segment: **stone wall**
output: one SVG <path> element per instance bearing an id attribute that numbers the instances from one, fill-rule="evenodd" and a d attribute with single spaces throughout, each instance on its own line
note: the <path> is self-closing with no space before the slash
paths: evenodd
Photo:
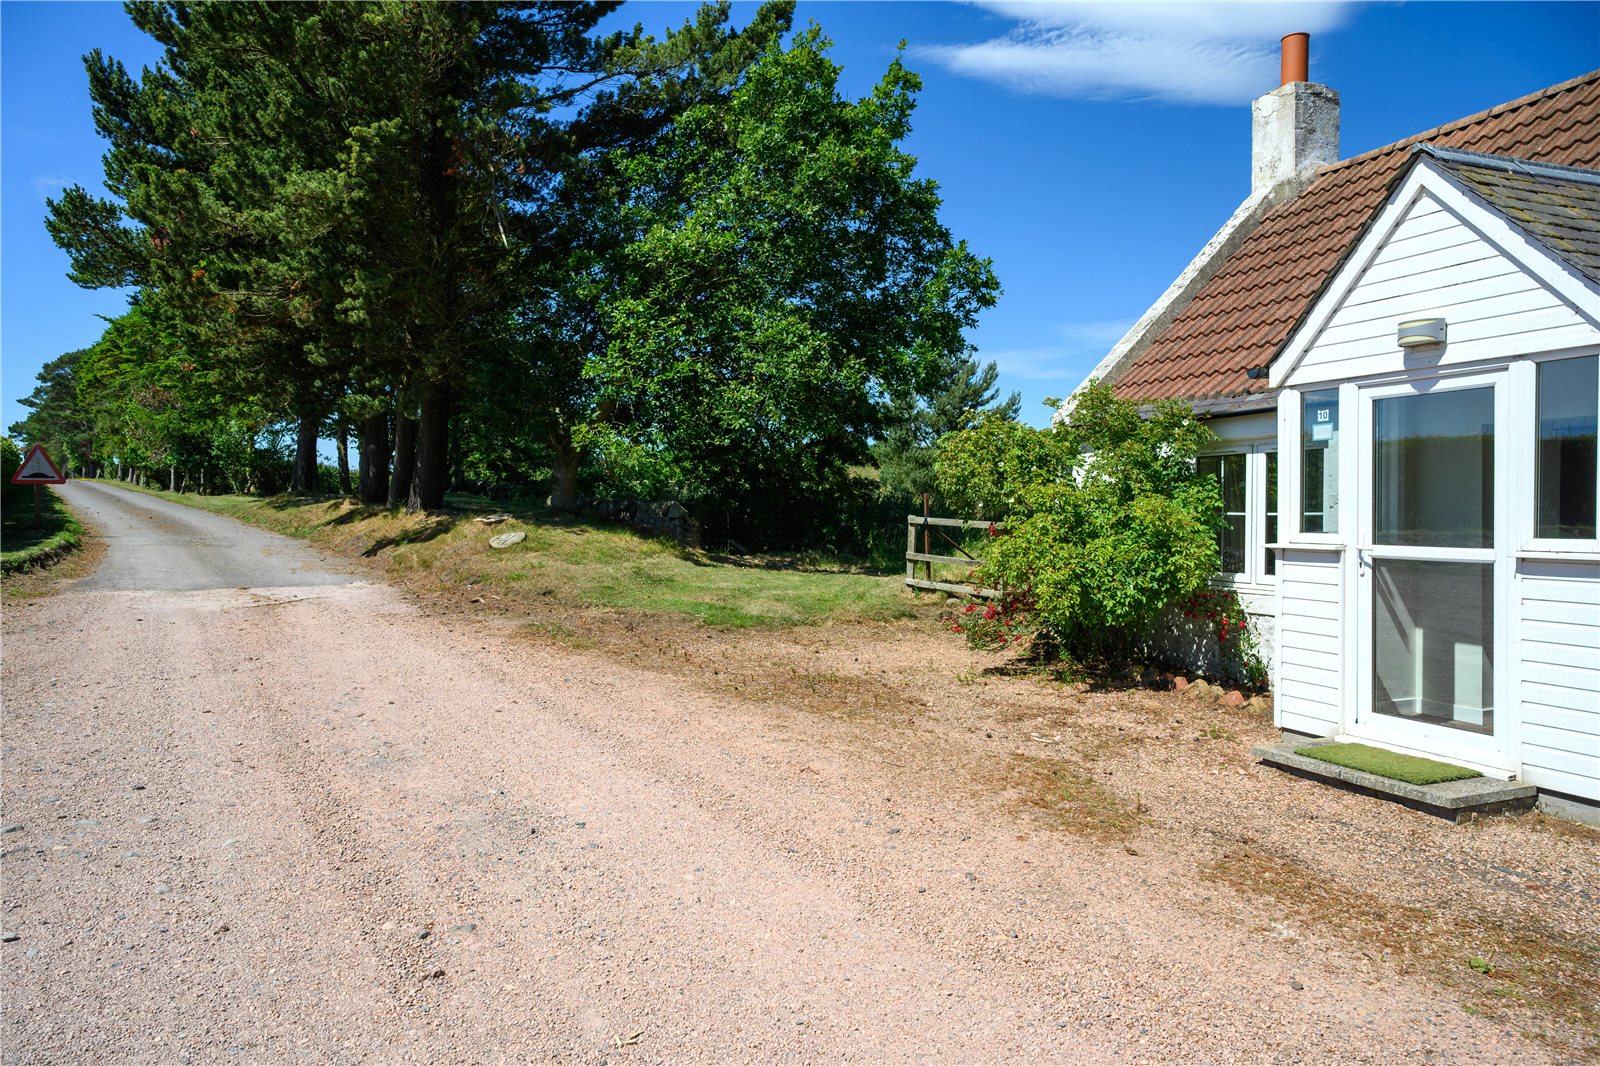
<path id="1" fill-rule="evenodd" d="M 687 547 L 700 547 L 700 532 L 697 524 L 682 504 L 676 501 L 643 501 L 635 499 L 610 499 L 594 500 L 580 499 L 579 506 L 602 517 L 624 522 L 657 535 L 668 537 Z"/>

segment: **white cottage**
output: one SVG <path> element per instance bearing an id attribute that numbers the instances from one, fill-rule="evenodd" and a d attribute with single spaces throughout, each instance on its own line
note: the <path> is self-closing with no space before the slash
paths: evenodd
<path id="1" fill-rule="evenodd" d="M 1275 674 L 1279 725 L 1299 732 L 1345 736 L 1460 763 L 1578 799 L 1600 802 L 1600 544 L 1596 528 L 1596 429 L 1600 416 L 1600 171 L 1420 145 L 1386 203 L 1272 364 L 1270 380 L 1277 391 L 1280 499 L 1291 501 L 1278 528 Z"/>
<path id="2" fill-rule="evenodd" d="M 1255 190 L 1226 226 L 1094 373 L 1128 399 L 1186 398 L 1219 435 L 1216 453 L 1205 460 L 1221 479 L 1229 522 L 1219 544 L 1228 570 L 1217 583 L 1237 590 L 1272 656 L 1277 725 L 1296 734 L 1337 736 L 1444 759 L 1536 785 L 1548 798 L 1600 806 L 1600 544 L 1596 528 L 1596 428 L 1600 397 L 1600 71 L 1350 160 L 1337 161 L 1338 95 L 1306 82 L 1303 67 L 1256 104 Z"/>

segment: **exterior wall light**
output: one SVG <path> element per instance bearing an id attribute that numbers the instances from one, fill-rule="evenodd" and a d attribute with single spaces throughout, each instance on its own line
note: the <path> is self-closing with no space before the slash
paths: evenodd
<path id="1" fill-rule="evenodd" d="M 1412 348 L 1444 344 L 1446 339 L 1446 320 L 1442 318 L 1427 318 L 1400 322 L 1397 329 L 1397 345 L 1402 348 Z"/>

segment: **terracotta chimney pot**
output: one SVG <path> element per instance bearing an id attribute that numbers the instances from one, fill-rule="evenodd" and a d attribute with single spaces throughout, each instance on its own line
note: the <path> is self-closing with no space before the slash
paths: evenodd
<path id="1" fill-rule="evenodd" d="M 1280 85 L 1309 81 L 1308 70 L 1309 33 L 1299 32 L 1284 36 L 1281 40 Z"/>

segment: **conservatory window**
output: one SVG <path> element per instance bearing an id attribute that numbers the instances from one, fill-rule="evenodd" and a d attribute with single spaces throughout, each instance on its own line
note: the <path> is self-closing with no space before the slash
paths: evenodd
<path id="1" fill-rule="evenodd" d="M 1596 511 L 1597 463 L 1597 410 L 1600 406 L 1600 384 L 1597 380 L 1600 355 L 1540 362 L 1537 367 L 1537 432 L 1536 473 L 1537 491 L 1536 536 L 1542 538 L 1595 540 L 1597 534 Z"/>
<path id="2" fill-rule="evenodd" d="M 1277 451 L 1265 452 L 1265 491 L 1266 503 L 1265 508 L 1264 559 L 1264 574 L 1276 575 L 1276 551 L 1266 546 L 1278 542 L 1278 490 Z"/>
<path id="3" fill-rule="evenodd" d="M 1329 534 L 1338 533 L 1338 488 L 1339 412 L 1338 389 L 1306 392 L 1302 400 L 1301 441 L 1302 507 L 1301 528 L 1304 533 Z"/>
<path id="4" fill-rule="evenodd" d="M 1218 533 L 1218 544 L 1222 573 L 1240 575 L 1246 573 L 1247 517 L 1246 455 L 1242 454 L 1205 455 L 1198 459 L 1198 473 L 1216 478 L 1220 486 L 1223 505 L 1224 525 Z"/>

